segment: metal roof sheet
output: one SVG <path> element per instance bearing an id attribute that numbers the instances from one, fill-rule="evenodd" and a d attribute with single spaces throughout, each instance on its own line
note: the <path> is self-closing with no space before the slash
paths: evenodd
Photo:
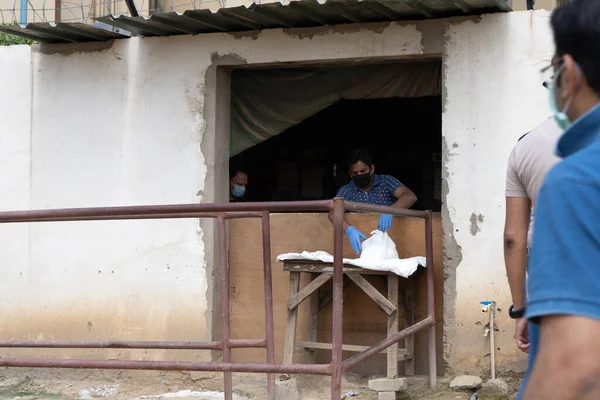
<path id="1" fill-rule="evenodd" d="M 510 11 L 511 0 L 325 0 L 321 3 L 317 0 L 296 0 L 284 5 L 280 3 L 254 4 L 248 7 L 222 8 L 215 12 L 207 9 L 199 10 L 189 10 L 182 13 L 174 12 L 155 14 L 149 17 L 109 16 L 97 18 L 98 22 L 115 27 L 117 32 L 79 23 L 33 23 L 22 26 L 0 27 L 0 31 L 30 38 L 45 43 L 82 42 L 106 40 L 127 37 L 117 31 L 124 30 L 144 37 L 221 32 L 233 32 L 280 28 L 299 28 L 343 24 L 436 18 Z"/>
<path id="2" fill-rule="evenodd" d="M 31 23 L 23 26 L 18 25 L 4 26 L 0 26 L 0 31 L 27 38 L 43 43 L 63 43 L 84 42 L 105 41 L 113 39 L 125 38 L 129 36 L 91 25 L 80 23 Z"/>

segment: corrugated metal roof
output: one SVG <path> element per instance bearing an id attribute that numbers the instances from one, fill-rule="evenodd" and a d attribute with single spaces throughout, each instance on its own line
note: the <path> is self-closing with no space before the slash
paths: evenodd
<path id="1" fill-rule="evenodd" d="M 446 17 L 510 11 L 510 0 L 326 0 L 321 3 L 316 0 L 298 0 L 290 2 L 286 5 L 280 3 L 254 4 L 249 7 L 222 8 L 215 12 L 208 10 L 189 10 L 182 13 L 172 12 L 153 15 L 149 17 L 109 16 L 97 18 L 98 22 L 145 37 L 218 32 L 233 32 L 280 28 L 299 28 L 354 23 L 376 22 Z M 32 23 L 25 26 L 0 27 L 2 31 L 48 43 L 79 42 L 106 40 L 125 37 L 124 35 L 88 25 L 67 23 L 51 24 Z"/>
<path id="2" fill-rule="evenodd" d="M 44 43 L 63 43 L 84 42 L 105 41 L 113 39 L 125 38 L 129 36 L 91 25 L 80 23 L 31 23 L 23 26 L 16 25 L 6 26 L 0 26 L 0 31 L 31 39 Z"/>

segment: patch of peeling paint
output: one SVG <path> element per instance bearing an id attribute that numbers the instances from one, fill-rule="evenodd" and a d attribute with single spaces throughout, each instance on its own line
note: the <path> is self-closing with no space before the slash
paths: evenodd
<path id="1" fill-rule="evenodd" d="M 253 40 L 257 40 L 259 37 L 262 31 L 258 30 L 253 31 L 233 32 L 231 32 L 227 34 L 233 37 L 233 38 L 238 40 L 242 39 L 249 38 Z"/>
<path id="2" fill-rule="evenodd" d="M 35 44 L 31 46 L 32 52 L 47 55 L 52 55 L 56 54 L 65 55 L 70 55 L 78 53 L 90 53 L 101 52 L 112 48 L 116 41 L 114 40 L 108 40 L 106 41 L 78 43 L 56 44 Z M 132 38 L 127 40 L 133 40 Z"/>
<path id="3" fill-rule="evenodd" d="M 311 39 L 314 37 L 336 34 L 348 34 L 366 31 L 381 34 L 390 26 L 398 23 L 388 22 L 383 22 L 385 23 L 354 24 L 330 26 L 326 26 L 310 28 L 288 28 L 282 29 L 283 33 L 290 37 L 300 39 Z"/>
<path id="4" fill-rule="evenodd" d="M 480 225 L 484 220 L 484 216 L 480 214 L 478 215 L 474 213 L 472 213 L 470 219 L 470 231 L 471 235 L 476 236 L 477 233 L 481 231 Z"/>

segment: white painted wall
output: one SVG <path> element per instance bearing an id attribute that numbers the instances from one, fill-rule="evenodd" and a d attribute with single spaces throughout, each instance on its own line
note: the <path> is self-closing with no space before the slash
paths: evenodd
<path id="1" fill-rule="evenodd" d="M 139 62 L 150 55 L 140 54 L 139 41 L 120 41 L 109 51 L 65 55 L 33 53 L 33 93 L 31 89 L 28 48 L 14 55 L 23 66 L 23 79 L 14 79 L 15 67 L 1 77 L 13 77 L 8 86 L 2 85 L 3 98 L 12 101 L 3 121 L 9 120 L 9 127 L 3 134 L 16 149 L 2 158 L 2 164 L 11 167 L 10 184 L 24 186 L 12 202 L 3 204 L 4 209 L 33 209 L 177 203 L 193 203 L 201 199 L 206 171 L 200 145 L 204 126 L 198 116 L 198 98 L 202 98 L 203 90 L 196 90 L 199 74 L 194 66 L 188 64 L 188 71 L 180 74 L 162 74 L 150 66 L 141 69 Z M 207 281 L 204 265 L 204 247 L 197 219 L 82 223 L 32 224 L 27 234 L 11 240 L 11 246 L 0 251 L 3 267 L 10 275 L 1 280 L 2 318 L 15 323 L 1 325 L 1 337 L 48 339 L 203 340 L 209 339 L 209 327 L 205 321 Z M 163 352 L 112 351 L 110 357 L 172 358 Z M 2 225 L 2 234 L 10 236 L 14 230 L 23 231 L 28 226 Z M 69 349 L 65 354 L 106 357 L 102 352 L 75 352 Z M 11 175 L 16 166 L 22 173 Z M 14 264 L 15 253 L 20 264 Z"/>
<path id="2" fill-rule="evenodd" d="M 541 11 L 534 14 L 527 12 L 485 16 L 477 23 L 470 21 L 452 25 L 448 28 L 444 63 L 446 99 L 443 117 L 443 132 L 446 149 L 444 162 L 449 190 L 446 199 L 455 238 L 462 251 L 462 260 L 456 270 L 456 336 L 450 334 L 447 352 L 453 365 L 467 369 L 478 364 L 489 347 L 483 336 L 483 327 L 487 322 L 478 307 L 481 300 L 495 300 L 502 311 L 498 313 L 497 360 L 507 368 L 518 370 L 524 359 L 514 346 L 514 323 L 506 315 L 511 302 L 503 261 L 504 192 L 507 157 L 518 138 L 550 116 L 547 90 L 542 87 L 541 69 L 549 64 L 554 49 L 549 24 L 549 13 Z M 489 363 L 489 356 L 483 362 L 486 367 Z"/>
<path id="3" fill-rule="evenodd" d="M 0 118 L 0 210 L 10 210 L 24 208 L 29 208 L 31 164 L 31 54 L 29 46 L 0 47 Z M 0 279 L 0 315 L 4 318 L 10 315 L 18 315 L 18 306 L 6 314 L 11 305 L 24 304 L 27 300 L 26 296 L 22 301 L 20 291 L 12 288 L 23 288 L 28 286 L 30 258 L 29 248 L 30 230 L 28 224 L 14 225 L 0 225 L 0 266 L 2 279 Z M 2 327 L 9 325 L 4 323 Z"/>
<path id="4" fill-rule="evenodd" d="M 238 63 L 256 64 L 368 58 L 396 58 L 419 55 L 444 55 L 445 79 L 444 139 L 448 149 L 444 161 L 448 174 L 447 208 L 462 260 L 456 269 L 457 284 L 446 301 L 455 301 L 456 325 L 448 327 L 447 359 L 455 369 L 472 369 L 487 351 L 480 321 L 479 300 L 494 299 L 500 306 L 499 363 L 522 360 L 512 345 L 512 323 L 505 318 L 510 302 L 502 258 L 503 197 L 505 161 L 516 139 L 547 116 L 546 98 L 538 72 L 549 59 L 552 51 L 547 12 L 526 12 L 453 20 L 364 25 L 329 28 L 121 40 L 103 50 L 91 45 L 48 46 L 30 55 L 26 48 L 0 49 L 0 69 L 33 63 L 32 74 L 0 75 L 0 101 L 13 108 L 0 109 L 0 121 L 10 120 L 15 129 L 1 133 L 22 155 L 1 148 L 0 165 L 11 170 L 9 184 L 20 189 L 12 202 L 2 199 L 3 208 L 46 208 L 195 202 L 220 198 L 214 178 L 228 161 L 226 138 L 218 136 L 214 115 L 204 115 L 204 110 L 215 113 L 214 79 L 204 79 L 212 61 L 226 56 Z M 11 238 L 11 246 L 0 248 L 0 262 L 8 277 L 0 282 L 1 318 L 14 318 L 17 323 L 0 327 L 0 337 L 62 339 L 208 339 L 210 330 L 207 266 L 213 255 L 212 245 L 203 246 L 202 234 L 213 237 L 211 225 L 200 231 L 196 220 L 40 224 L 30 227 L 0 226 L 0 233 Z M 163 352 L 112 352 L 114 357 L 175 358 Z M 482 218 L 471 235 L 470 217 Z M 104 353 L 83 352 L 85 356 L 105 357 Z"/>

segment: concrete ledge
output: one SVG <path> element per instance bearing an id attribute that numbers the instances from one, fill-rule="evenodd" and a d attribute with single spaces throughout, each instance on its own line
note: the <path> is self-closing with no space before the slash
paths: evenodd
<path id="1" fill-rule="evenodd" d="M 368 385 L 369 389 L 379 392 L 392 392 L 403 391 L 408 388 L 408 383 L 406 378 L 396 378 L 394 379 L 383 378 L 377 379 L 369 380 Z"/>

